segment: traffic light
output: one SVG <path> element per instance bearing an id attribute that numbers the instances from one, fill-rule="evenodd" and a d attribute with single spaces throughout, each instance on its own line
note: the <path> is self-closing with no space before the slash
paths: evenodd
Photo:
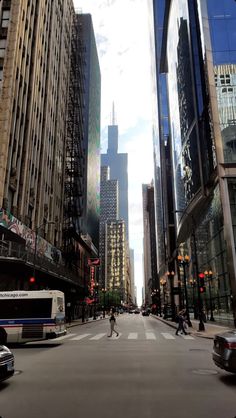
<path id="1" fill-rule="evenodd" d="M 206 292 L 205 281 L 205 274 L 203 273 L 199 273 L 199 287 L 200 293 L 204 293 Z"/>
<path id="2" fill-rule="evenodd" d="M 29 279 L 29 290 L 33 290 L 36 288 L 34 286 L 36 282 L 36 280 L 34 276 L 31 276 Z"/>

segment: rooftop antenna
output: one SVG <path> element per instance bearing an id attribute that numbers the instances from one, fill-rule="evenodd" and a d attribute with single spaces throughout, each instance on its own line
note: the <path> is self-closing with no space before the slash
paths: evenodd
<path id="1" fill-rule="evenodd" d="M 114 101 L 113 100 L 112 107 L 112 125 L 115 125 L 116 124 L 115 109 Z"/>

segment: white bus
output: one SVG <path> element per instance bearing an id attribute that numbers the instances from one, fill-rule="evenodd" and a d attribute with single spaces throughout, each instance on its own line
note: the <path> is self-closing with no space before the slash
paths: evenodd
<path id="1" fill-rule="evenodd" d="M 24 343 L 30 341 L 34 341 L 55 338 L 66 334 L 65 304 L 63 292 L 56 290 L 41 290 L 39 291 L 4 291 L 0 292 L 0 344 L 17 343 Z"/>

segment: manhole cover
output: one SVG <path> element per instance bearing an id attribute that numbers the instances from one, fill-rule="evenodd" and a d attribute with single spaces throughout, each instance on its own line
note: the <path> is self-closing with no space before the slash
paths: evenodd
<path id="1" fill-rule="evenodd" d="M 18 375 L 22 373 L 22 371 L 20 370 L 15 370 L 14 375 Z"/>
<path id="2" fill-rule="evenodd" d="M 219 373 L 215 370 L 209 369 L 199 369 L 191 371 L 195 374 L 206 375 L 215 375 Z"/>

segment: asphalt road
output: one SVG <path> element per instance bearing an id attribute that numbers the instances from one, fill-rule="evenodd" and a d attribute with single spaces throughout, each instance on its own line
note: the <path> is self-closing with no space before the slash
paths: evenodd
<path id="1" fill-rule="evenodd" d="M 175 330 L 154 318 L 125 314 L 118 317 L 118 325 L 119 337 L 106 338 L 110 327 L 108 320 L 99 321 L 71 328 L 69 334 L 63 339 L 38 343 L 29 343 L 19 348 L 13 348 L 16 362 L 16 373 L 12 379 L 0 384 L 0 418 L 7 418 L 150 418 L 207 418 L 236 418 L 236 377 L 215 367 L 211 359 L 212 341 L 196 337 L 175 336 Z"/>

